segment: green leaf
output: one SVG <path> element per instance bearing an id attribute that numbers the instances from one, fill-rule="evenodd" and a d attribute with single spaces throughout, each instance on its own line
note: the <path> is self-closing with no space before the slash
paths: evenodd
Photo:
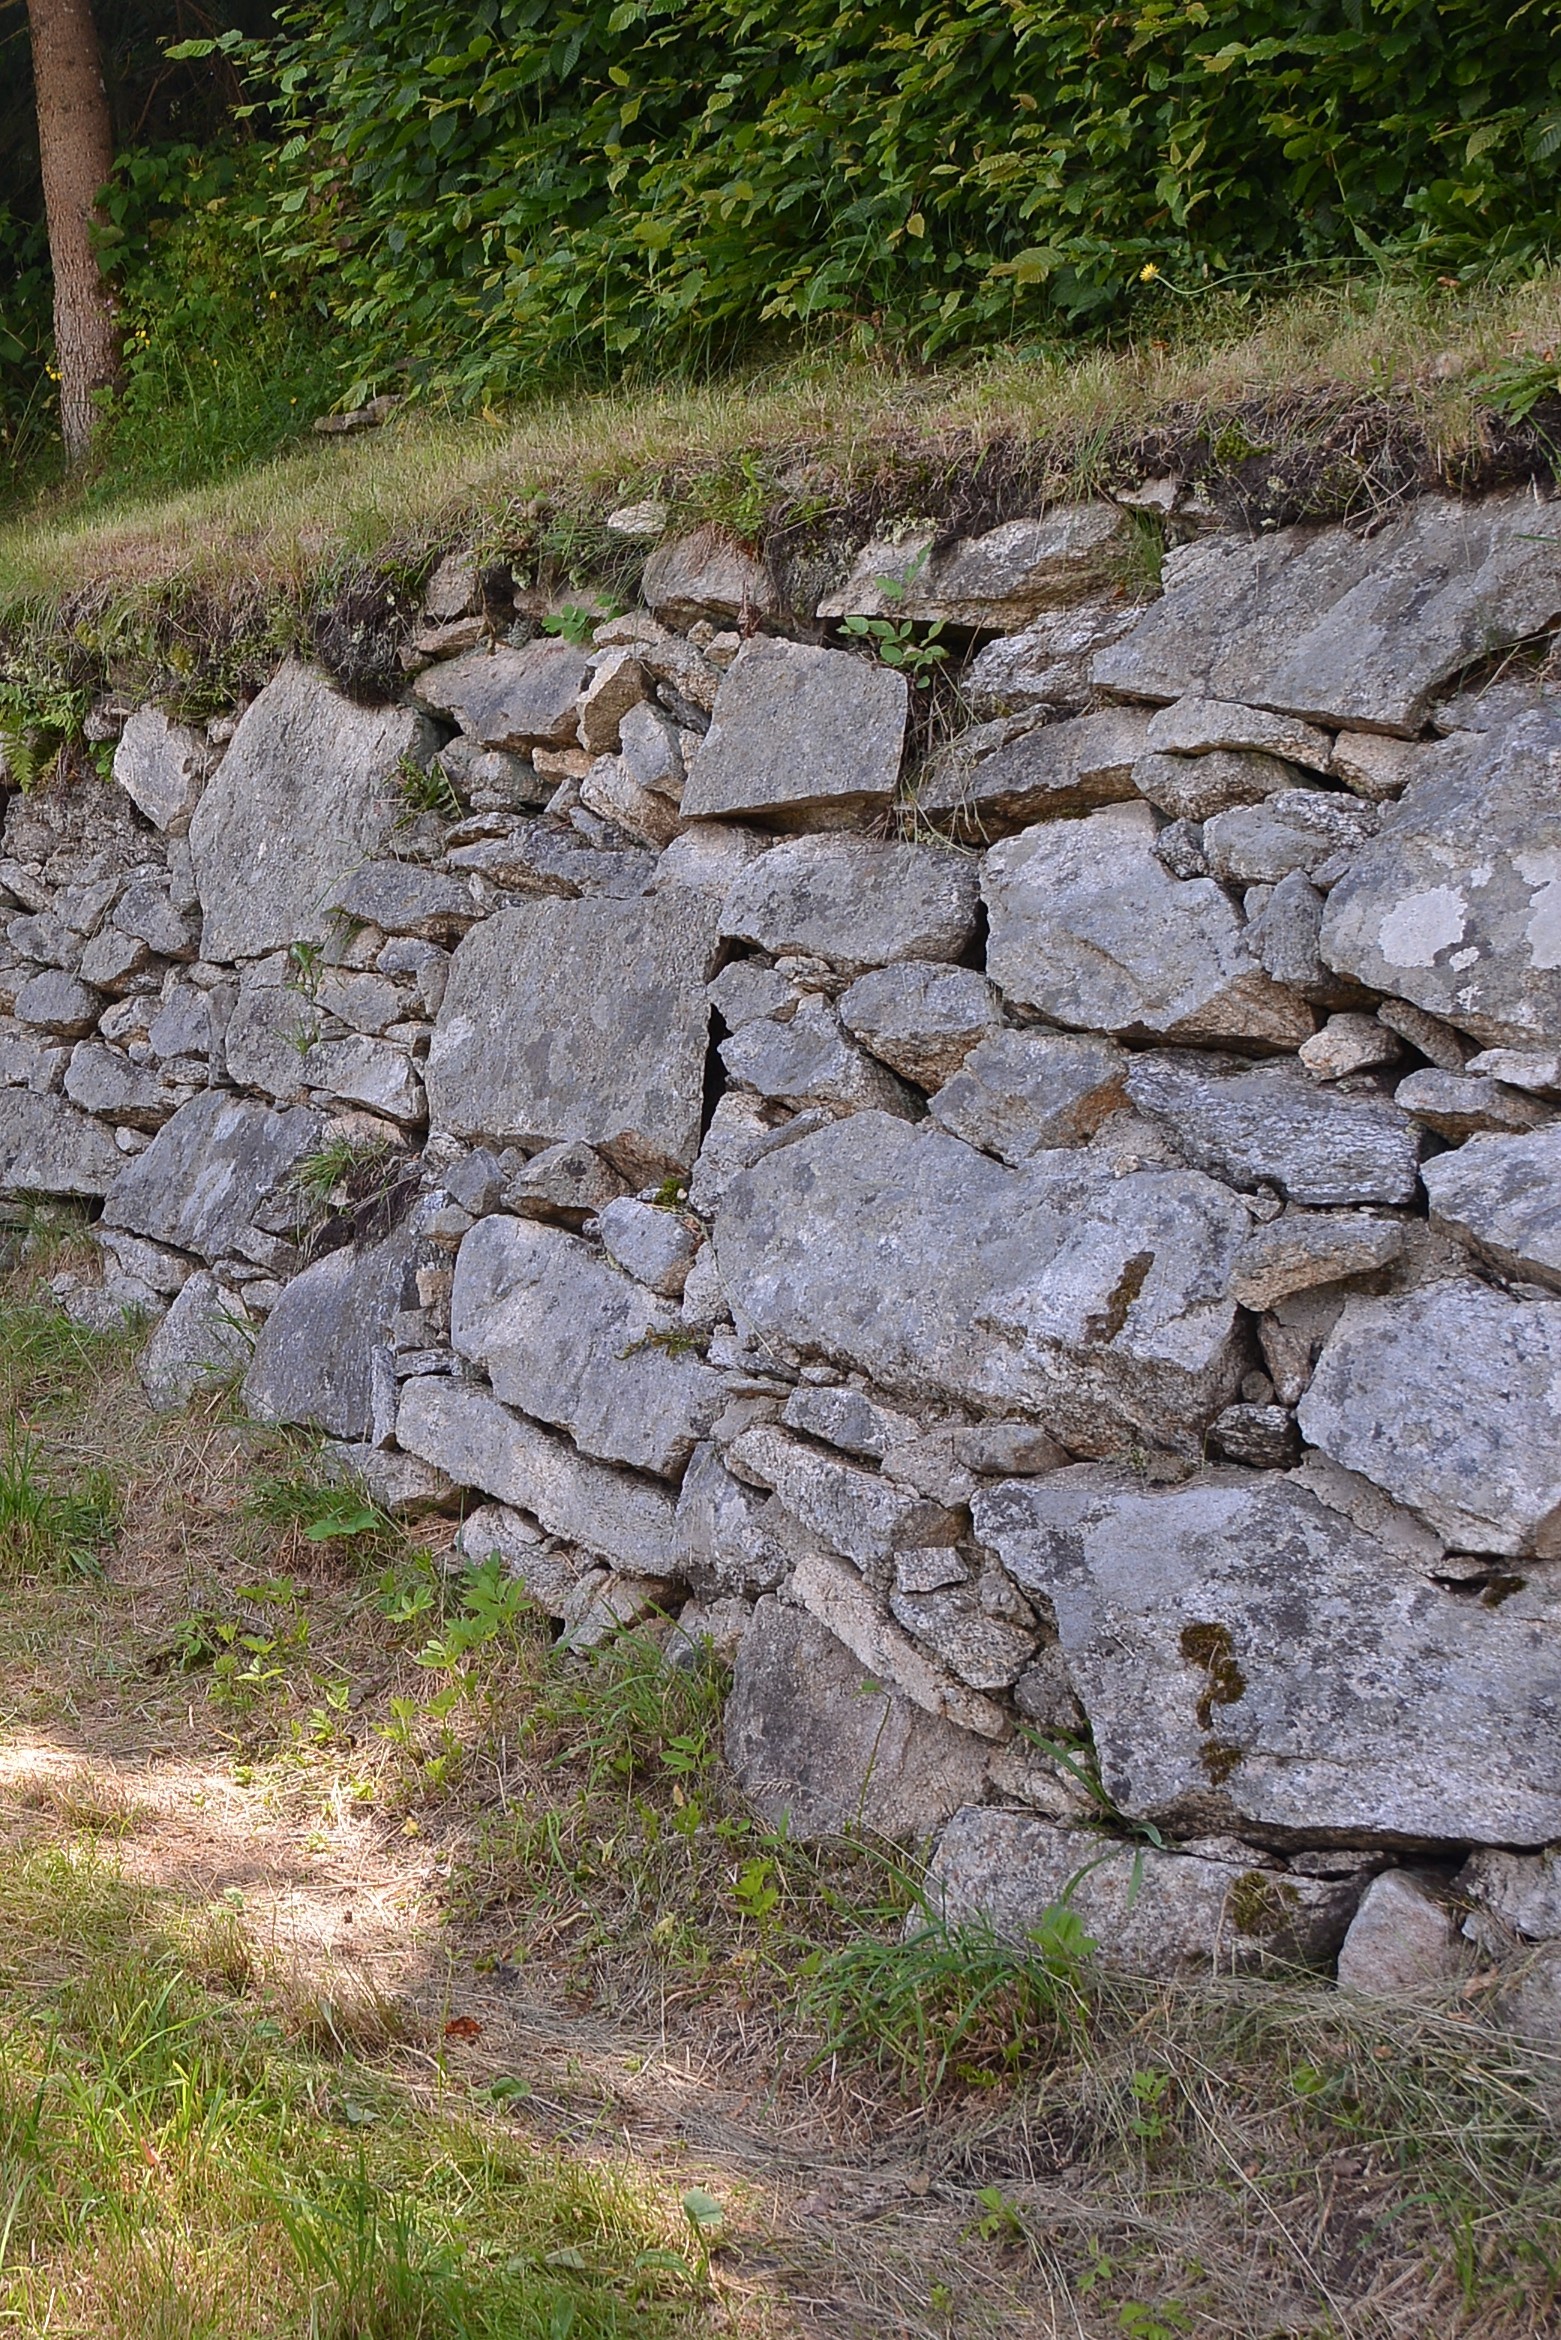
<path id="1" fill-rule="evenodd" d="M 700 2187 L 692 2187 L 683 2194 L 682 2206 L 690 2222 L 703 2241 L 712 2242 L 720 2236 L 726 2225 L 726 2215 L 722 2206 L 714 2196 Z"/>

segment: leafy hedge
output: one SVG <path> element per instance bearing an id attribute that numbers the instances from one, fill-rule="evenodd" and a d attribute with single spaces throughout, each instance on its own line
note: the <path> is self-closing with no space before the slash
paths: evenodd
<path id="1" fill-rule="evenodd" d="M 1134 300 L 1327 266 L 1388 264 L 1459 277 L 1518 272 L 1560 247 L 1561 53 L 1555 0 L 1317 0 L 1147 0 L 1102 11 L 1055 0 L 600 0 L 300 0 L 267 64 L 283 94 L 277 202 L 266 229 L 278 258 L 319 271 L 366 386 L 387 387 L 397 367 L 493 396 L 547 375 L 715 358 L 768 332 L 813 325 L 909 343 L 924 352 L 1110 320 Z"/>

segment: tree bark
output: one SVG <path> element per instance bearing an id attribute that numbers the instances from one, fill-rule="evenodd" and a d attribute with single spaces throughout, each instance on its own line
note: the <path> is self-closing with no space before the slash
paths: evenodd
<path id="1" fill-rule="evenodd" d="M 44 195 L 54 291 L 54 317 L 62 432 L 67 458 L 74 463 L 87 451 L 99 414 L 92 394 L 112 384 L 118 372 L 118 337 L 113 294 L 91 243 L 96 197 L 114 162 L 112 127 L 91 0 L 28 0 Z"/>

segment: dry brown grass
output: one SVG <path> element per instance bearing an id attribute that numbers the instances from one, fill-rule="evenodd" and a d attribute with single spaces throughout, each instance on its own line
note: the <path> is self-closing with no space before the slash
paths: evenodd
<path id="1" fill-rule="evenodd" d="M 381 432 L 301 449 L 211 488 L 126 506 L 85 520 L 46 509 L 0 530 L 0 612 L 89 594 L 101 603 L 160 596 L 171 586 L 217 593 L 258 590 L 303 596 L 318 575 L 409 542 L 511 540 L 539 498 L 572 505 L 667 489 L 697 505 L 724 498 L 737 509 L 767 463 L 791 478 L 817 464 L 836 482 L 867 482 L 896 456 L 917 476 L 970 463 L 1001 443 L 1028 450 L 1032 490 L 1058 495 L 1088 490 L 1135 440 L 1255 406 L 1296 409 L 1314 436 L 1342 409 L 1375 404 L 1431 458 L 1455 469 L 1482 448 L 1480 378 L 1512 354 L 1553 350 L 1561 340 L 1561 275 L 1550 273 L 1522 286 L 1487 292 L 1370 284 L 1315 289 L 1257 313 L 1233 302 L 1201 301 L 1162 339 L 915 373 L 827 358 L 781 364 L 750 379 L 548 399 L 506 415 L 461 422 L 416 412 Z"/>

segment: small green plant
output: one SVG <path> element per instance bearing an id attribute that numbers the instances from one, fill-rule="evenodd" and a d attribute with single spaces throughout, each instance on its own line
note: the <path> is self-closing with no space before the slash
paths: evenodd
<path id="1" fill-rule="evenodd" d="M 295 940 L 287 949 L 288 970 L 287 987 L 312 1003 L 317 999 L 325 968 L 324 946 L 311 940 Z"/>
<path id="2" fill-rule="evenodd" d="M 984 1926 L 954 1929 L 931 1919 L 897 1941 L 855 1940 L 816 1963 L 803 1988 L 803 2012 L 825 2035 L 818 2062 L 841 2054 L 871 2062 L 892 2074 L 906 2090 L 930 2099 L 951 2079 L 973 2087 L 1009 2083 L 1037 2058 L 1087 2029 L 1091 2009 L 1090 1966 L 1096 1945 L 1065 1899 L 1047 1910 L 1025 1946 L 1015 1946 Z"/>
<path id="3" fill-rule="evenodd" d="M 1021 2211 L 996 2185 L 988 2185 L 977 2190 L 976 2197 L 981 2213 L 974 2223 L 972 2231 L 983 2241 L 1023 2242 L 1028 2239 L 1028 2232 Z"/>
<path id="4" fill-rule="evenodd" d="M 1467 386 L 1509 421 L 1525 423 L 1544 399 L 1561 396 L 1561 368 L 1554 349 L 1535 355 L 1509 357 L 1487 371 L 1471 377 Z"/>
<path id="5" fill-rule="evenodd" d="M 460 818 L 463 808 L 452 782 L 442 763 L 435 756 L 425 767 L 407 753 L 401 757 L 396 769 L 400 793 L 408 813 L 413 816 L 430 813 L 452 820 Z"/>
<path id="6" fill-rule="evenodd" d="M 295 1164 L 291 1177 L 292 1190 L 309 1206 L 320 1209 L 339 1207 L 349 1200 L 364 1201 L 377 1185 L 384 1187 L 391 1182 L 392 1149 L 384 1141 L 332 1138 Z"/>
<path id="7" fill-rule="evenodd" d="M 906 673 L 918 689 L 929 687 L 934 670 L 948 659 L 948 649 L 942 642 L 943 624 L 938 620 L 919 635 L 915 621 L 905 617 L 850 615 L 842 621 L 842 631 L 872 644 L 881 663 Z M 910 588 L 928 564 L 930 546 L 917 556 L 899 576 L 879 576 L 874 580 L 882 598 L 896 608 L 902 608 Z"/>
<path id="8" fill-rule="evenodd" d="M 61 1572 L 90 1576 L 101 1573 L 103 1552 L 119 1531 L 118 1504 L 106 1472 L 90 1470 L 74 1486 L 62 1486 L 44 1471 L 38 1447 L 12 1423 L 0 1461 L 0 1561 L 10 1572 L 24 1576 Z"/>
<path id="9" fill-rule="evenodd" d="M 541 620 L 542 630 L 549 635 L 561 637 L 576 647 L 584 648 L 591 645 L 595 629 L 615 613 L 603 606 L 568 603 L 559 611 L 546 616 Z"/>

